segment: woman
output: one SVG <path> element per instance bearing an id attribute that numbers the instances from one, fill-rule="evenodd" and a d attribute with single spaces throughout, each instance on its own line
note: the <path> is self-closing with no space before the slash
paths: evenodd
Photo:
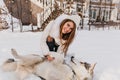
<path id="1" fill-rule="evenodd" d="M 76 23 L 74 20 L 78 21 L 76 20 L 81 21 L 77 19 L 74 19 L 74 16 L 62 15 L 58 17 L 55 21 L 51 21 L 45 29 L 44 31 L 41 40 L 42 38 L 41 43 L 41 48 L 43 52 L 44 55 L 47 55 L 48 58 L 49 54 L 49 53 L 53 51 L 59 53 L 63 53 L 64 55 L 65 57 L 67 52 L 67 51 L 69 47 L 69 46 L 73 40 L 74 38 L 77 24 L 80 24 L 78 23 L 80 22 Z M 78 15 L 77 17 L 79 17 Z"/>

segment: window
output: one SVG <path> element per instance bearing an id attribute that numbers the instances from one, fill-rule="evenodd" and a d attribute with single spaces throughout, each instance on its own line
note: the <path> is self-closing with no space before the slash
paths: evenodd
<path id="1" fill-rule="evenodd" d="M 117 20 L 120 20 L 120 13 L 118 13 L 117 16 Z"/>
<path id="2" fill-rule="evenodd" d="M 97 18 L 96 17 L 96 10 L 94 10 L 93 13 L 93 19 Z"/>
<path id="3" fill-rule="evenodd" d="M 48 5 L 47 0 L 46 1 L 46 7 Z"/>

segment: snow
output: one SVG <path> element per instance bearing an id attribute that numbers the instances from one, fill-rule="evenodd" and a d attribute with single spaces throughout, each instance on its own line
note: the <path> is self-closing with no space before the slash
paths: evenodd
<path id="1" fill-rule="evenodd" d="M 70 53 L 74 54 L 76 58 L 82 61 L 85 61 L 91 63 L 97 63 L 97 64 L 94 70 L 94 80 L 119 80 L 120 78 L 120 64 L 117 62 L 120 61 L 120 48 L 119 50 L 120 45 L 119 40 L 120 42 L 120 31 L 118 30 L 94 30 L 90 31 L 84 30 L 80 30 L 82 31 L 78 31 L 76 37 L 74 41 L 71 45 L 69 49 L 68 53 Z M 18 30 L 17 32 L 17 28 L 15 32 L 11 32 L 11 29 L 7 29 L 9 30 L 0 31 L 0 66 L 3 62 L 3 61 L 9 58 L 10 58 L 14 57 L 10 54 L 11 52 L 11 48 L 15 48 L 19 53 L 23 55 L 28 54 L 39 54 L 41 53 L 40 46 L 40 40 L 42 33 L 43 32 L 21 32 Z M 14 80 L 16 80 L 12 78 L 14 77 L 9 77 Z M 0 74 L 0 76 L 3 76 L 3 74 Z M 5 80 L 7 80 L 6 78 Z"/>
<path id="2" fill-rule="evenodd" d="M 84 30 L 78 30 L 74 41 L 70 46 L 69 51 L 68 49 L 68 54 L 71 53 L 79 60 L 81 61 L 85 61 L 89 63 L 97 63 L 95 68 L 94 71 L 94 80 L 120 80 L 120 62 L 119 64 L 120 58 L 120 48 L 120 30 L 115 30 L 111 28 L 110 30 L 104 29 L 106 30 L 99 29 L 101 30 L 90 30 L 92 31 Z M 18 20 L 15 24 L 14 22 L 14 31 L 13 33 L 10 26 L 10 28 L 6 30 L 0 31 L 0 66 L 6 59 L 10 58 L 14 58 L 13 57 L 10 53 L 11 53 L 11 48 L 13 48 L 17 50 L 18 52 L 19 53 L 23 55 L 30 54 L 41 54 L 40 43 L 42 32 L 29 32 L 27 31 L 32 29 L 31 28 L 30 26 L 24 26 L 23 28 L 23 32 L 20 32 L 20 28 L 18 24 Z M 13 77 L 15 76 L 15 74 L 10 72 L 3 74 L 5 73 L 0 70 L 0 80 L 17 80 L 17 77 Z M 40 80 L 33 76 L 34 75 L 30 75 L 32 76 L 29 80 L 33 80 L 34 77 L 34 80 Z M 0 6 L 3 4 L 3 0 L 0 0 L 1 1 Z M 9 19 L 8 21 L 10 21 Z M 15 19 L 14 21 L 16 21 Z"/>
<path id="3" fill-rule="evenodd" d="M 71 46 L 70 50 L 68 51 L 72 52 L 74 50 L 76 55 L 80 60 L 92 63 L 96 62 L 97 64 L 95 70 L 95 80 L 118 80 L 120 79 L 119 75 L 120 77 L 120 64 L 118 62 L 120 58 L 120 53 L 119 55 L 120 49 L 119 50 L 120 44 L 119 42 L 120 40 L 119 34 L 120 36 L 120 31 L 118 30 L 113 30 L 97 31 L 88 31 L 82 30 L 84 31 L 80 31 L 77 36 L 76 40 L 74 42 Z"/>

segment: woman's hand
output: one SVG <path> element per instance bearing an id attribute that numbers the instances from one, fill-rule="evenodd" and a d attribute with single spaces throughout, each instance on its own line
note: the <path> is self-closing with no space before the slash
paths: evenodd
<path id="1" fill-rule="evenodd" d="M 56 58 L 49 56 L 51 55 L 45 55 L 45 57 L 46 57 L 48 61 L 52 61 Z"/>

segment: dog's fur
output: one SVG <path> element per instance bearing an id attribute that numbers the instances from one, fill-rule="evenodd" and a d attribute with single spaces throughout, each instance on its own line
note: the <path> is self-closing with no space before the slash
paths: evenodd
<path id="1" fill-rule="evenodd" d="M 32 55 L 34 54 L 30 55 L 22 56 L 17 54 L 17 53 L 13 48 L 12 50 L 12 55 L 17 59 L 19 59 L 19 61 L 15 61 L 12 59 L 10 59 L 3 63 L 3 70 L 8 71 L 15 71 L 16 73 L 20 78 L 20 80 L 24 80 L 26 78 L 30 75 L 33 74 L 39 77 L 42 77 L 43 79 L 50 80 L 73 80 L 73 78 L 76 78 L 76 80 L 92 80 L 93 74 L 93 70 L 95 66 L 95 64 L 92 65 L 84 62 L 79 62 L 73 58 L 71 59 L 73 60 L 68 63 L 70 64 L 66 64 L 62 63 L 64 62 L 64 56 L 61 54 L 59 54 L 55 53 L 51 54 L 54 58 L 55 56 L 55 60 L 51 61 L 48 61 L 44 58 L 38 55 Z M 12 66 L 7 66 L 10 65 Z"/>

